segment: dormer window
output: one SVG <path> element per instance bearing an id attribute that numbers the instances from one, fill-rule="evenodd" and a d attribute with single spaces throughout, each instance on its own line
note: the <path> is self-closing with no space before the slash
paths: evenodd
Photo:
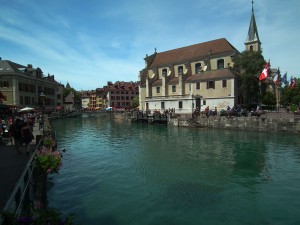
<path id="1" fill-rule="evenodd" d="M 201 63 L 196 63 L 195 66 L 195 72 L 196 74 L 200 74 L 201 72 L 202 66 L 201 68 Z"/>
<path id="2" fill-rule="evenodd" d="M 218 60 L 217 61 L 217 69 L 224 69 L 224 59 L 220 59 Z"/>
<path id="3" fill-rule="evenodd" d="M 167 69 L 163 69 L 162 71 L 162 75 L 166 76 L 167 74 Z"/>
<path id="4" fill-rule="evenodd" d="M 178 75 L 182 75 L 183 73 L 183 66 L 179 66 L 178 69 Z"/>

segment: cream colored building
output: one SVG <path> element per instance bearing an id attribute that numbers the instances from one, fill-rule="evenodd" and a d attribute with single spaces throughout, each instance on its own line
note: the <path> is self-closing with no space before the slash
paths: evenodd
<path id="1" fill-rule="evenodd" d="M 233 59 L 240 53 L 224 38 L 215 40 L 176 49 L 159 53 L 156 52 L 150 56 L 145 56 L 145 67 L 140 73 L 140 108 L 144 110 L 158 111 L 162 112 L 165 110 L 173 109 L 179 113 L 191 113 L 197 106 L 202 110 L 206 107 L 221 109 L 225 109 L 228 105 L 232 106 L 239 103 L 238 89 L 240 74 L 233 69 L 234 65 Z"/>
<path id="2" fill-rule="evenodd" d="M 45 93 L 44 108 L 45 111 L 55 111 L 58 106 L 62 106 L 63 102 L 63 90 L 64 86 L 56 81 L 55 80 L 53 75 L 44 76 L 40 68 L 33 68 L 31 64 L 25 66 L 12 62 L 8 60 L 0 60 L 0 89 L 4 96 L 3 104 L 14 106 L 21 108 L 26 106 L 31 107 L 38 109 L 42 109 L 42 105 L 40 95 L 43 91 L 44 95 Z"/>

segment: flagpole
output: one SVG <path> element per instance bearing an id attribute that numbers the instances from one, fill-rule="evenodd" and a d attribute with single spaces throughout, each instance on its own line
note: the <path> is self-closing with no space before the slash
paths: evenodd
<path id="1" fill-rule="evenodd" d="M 259 80 L 259 94 L 260 92 L 259 101 L 259 105 L 261 109 L 262 107 L 262 95 L 261 84 L 261 80 Z"/>
<path id="2" fill-rule="evenodd" d="M 277 109 L 279 112 L 280 102 L 280 90 L 279 85 L 275 85 L 277 86 Z"/>
<path id="3" fill-rule="evenodd" d="M 280 106 L 281 92 L 280 94 L 281 80 L 280 69 L 278 66 L 278 78 L 279 82 L 276 84 L 277 88 L 277 110 L 279 111 Z"/>

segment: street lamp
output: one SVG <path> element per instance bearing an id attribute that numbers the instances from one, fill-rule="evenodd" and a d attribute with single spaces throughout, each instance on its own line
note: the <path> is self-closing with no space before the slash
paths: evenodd
<path id="1" fill-rule="evenodd" d="M 41 122 L 40 127 L 41 125 L 40 130 L 42 128 L 44 131 L 44 115 L 45 101 L 45 95 L 42 91 L 40 94 L 40 98 L 42 105 L 42 115 Z"/>

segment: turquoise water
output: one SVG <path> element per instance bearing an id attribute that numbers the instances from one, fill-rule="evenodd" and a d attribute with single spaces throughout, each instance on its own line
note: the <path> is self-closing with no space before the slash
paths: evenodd
<path id="1" fill-rule="evenodd" d="M 165 225 L 234 224 L 300 224 L 300 142 L 299 135 L 233 131 L 223 130 L 168 127 L 164 125 L 132 124 L 128 122 L 94 117 L 96 118 L 76 118 L 52 121 L 52 127 L 56 130 L 60 148 L 67 149 L 63 156 L 64 163 L 59 175 L 50 176 L 48 196 L 49 205 L 58 209 L 65 215 L 74 213 L 76 222 L 85 225 L 99 224 L 110 225 Z"/>

